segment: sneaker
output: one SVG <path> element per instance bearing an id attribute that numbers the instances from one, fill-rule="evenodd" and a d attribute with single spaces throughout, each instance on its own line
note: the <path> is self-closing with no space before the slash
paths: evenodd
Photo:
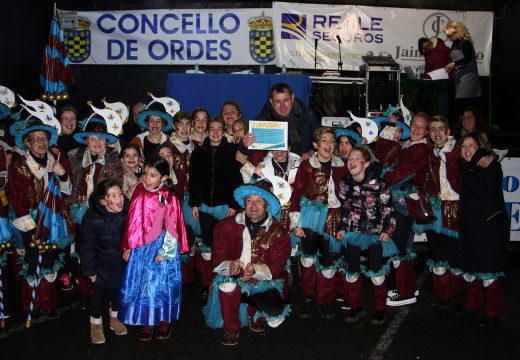
<path id="1" fill-rule="evenodd" d="M 61 317 L 58 311 L 52 309 L 48 310 L 42 308 L 41 310 L 41 314 L 46 318 L 50 320 L 55 320 L 60 318 Z"/>
<path id="2" fill-rule="evenodd" d="M 169 322 L 161 321 L 158 327 L 158 331 L 156 337 L 156 339 L 161 340 L 165 340 L 170 338 L 171 332 L 171 325 Z"/>
<path id="3" fill-rule="evenodd" d="M 319 304 L 319 311 L 322 319 L 326 320 L 330 320 L 334 319 L 336 315 L 333 311 L 333 308 L 331 304 Z"/>
<path id="4" fill-rule="evenodd" d="M 397 293 L 392 297 L 387 298 L 387 306 L 401 306 L 415 303 L 418 301 L 417 300 L 416 296 L 412 295 L 408 296 L 402 296 Z"/>
<path id="5" fill-rule="evenodd" d="M 390 289 L 392 290 L 388 290 L 387 295 L 387 297 L 392 297 L 396 295 L 397 293 L 398 295 L 398 289 Z M 414 293 L 414 294 L 417 298 L 419 295 L 419 290 L 416 290 Z"/>
<path id="6" fill-rule="evenodd" d="M 301 305 L 300 310 L 299 317 L 303 319 L 308 319 L 312 317 L 313 308 L 314 304 L 314 300 L 312 299 L 304 299 Z"/>
<path id="7" fill-rule="evenodd" d="M 139 341 L 146 342 L 147 342 L 151 341 L 153 333 L 154 327 L 152 326 L 144 326 L 142 331 L 141 332 L 139 337 Z"/>
<path id="8" fill-rule="evenodd" d="M 222 345 L 229 346 L 234 346 L 238 344 L 239 331 L 226 331 L 225 330 L 224 335 L 222 342 Z"/>
<path id="9" fill-rule="evenodd" d="M 61 288 L 62 291 L 70 291 L 74 289 L 73 283 L 71 281 L 71 277 L 70 273 L 66 273 L 68 274 L 63 274 L 60 276 Z"/>
<path id="10" fill-rule="evenodd" d="M 378 325 L 382 325 L 385 323 L 386 319 L 386 311 L 376 310 L 371 320 L 371 324 Z"/>
<path id="11" fill-rule="evenodd" d="M 357 307 L 355 308 L 351 308 L 348 312 L 345 318 L 345 322 L 349 323 L 353 323 L 358 322 L 358 321 L 366 316 L 365 310 L 361 307 Z"/>

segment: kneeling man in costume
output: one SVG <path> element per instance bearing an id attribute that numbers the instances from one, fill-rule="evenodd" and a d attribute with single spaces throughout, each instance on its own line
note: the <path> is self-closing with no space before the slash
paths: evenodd
<path id="1" fill-rule="evenodd" d="M 216 275 L 208 301 L 204 310 L 207 325 L 214 328 L 224 327 L 223 345 L 237 345 L 240 327 L 248 325 L 253 332 L 263 332 L 266 326 L 275 327 L 279 326 L 290 312 L 290 308 L 284 305 L 281 294 L 283 286 L 281 278 L 286 263 L 290 255 L 291 247 L 289 234 L 274 217 L 280 212 L 280 204 L 277 197 L 270 192 L 268 182 L 262 181 L 252 185 L 242 185 L 234 191 L 234 198 L 244 210 L 236 215 L 223 220 L 215 226 L 212 248 L 212 262 Z"/>

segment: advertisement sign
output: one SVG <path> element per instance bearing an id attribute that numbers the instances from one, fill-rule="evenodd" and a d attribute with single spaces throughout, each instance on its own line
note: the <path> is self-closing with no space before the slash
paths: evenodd
<path id="1" fill-rule="evenodd" d="M 273 2 L 273 25 L 276 48 L 276 65 L 282 67 L 308 69 L 315 67 L 315 59 L 317 69 L 330 70 L 337 70 L 340 59 L 339 50 L 341 45 L 341 60 L 344 70 L 357 70 L 362 63 L 362 56 L 371 52 L 374 56 L 387 54 L 403 66 L 411 66 L 421 71 L 424 65 L 424 59 L 418 49 L 418 39 L 422 37 L 428 38 L 437 37 L 445 41 L 447 46 L 452 46 L 443 33 L 444 26 L 451 21 L 461 21 L 467 26 L 475 47 L 480 76 L 489 76 L 493 26 L 493 12 L 467 12 L 358 6 L 352 5 L 334 5 Z"/>

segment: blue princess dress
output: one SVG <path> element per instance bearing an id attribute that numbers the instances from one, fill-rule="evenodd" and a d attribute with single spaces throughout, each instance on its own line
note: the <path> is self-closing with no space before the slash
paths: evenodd
<path id="1" fill-rule="evenodd" d="M 188 251 L 188 246 L 185 229 L 180 206 L 176 198 L 168 193 L 168 189 L 164 186 L 160 186 L 158 190 L 149 191 L 141 183 L 137 188 L 130 207 L 128 220 L 124 236 L 123 250 L 132 249 L 131 255 L 124 273 L 120 296 L 120 308 L 117 316 L 121 322 L 131 325 L 143 325 L 154 326 L 162 322 L 171 322 L 179 319 L 182 294 L 182 277 L 180 253 Z M 154 261 L 158 255 L 167 260 L 160 262 Z"/>

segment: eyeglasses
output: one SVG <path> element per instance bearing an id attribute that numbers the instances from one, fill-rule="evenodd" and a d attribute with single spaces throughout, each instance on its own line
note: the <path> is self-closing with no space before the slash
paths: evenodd
<path id="1" fill-rule="evenodd" d="M 48 142 L 50 140 L 46 137 L 42 137 L 34 138 L 32 137 L 28 139 L 30 140 L 28 141 L 38 143 L 44 142 Z"/>

